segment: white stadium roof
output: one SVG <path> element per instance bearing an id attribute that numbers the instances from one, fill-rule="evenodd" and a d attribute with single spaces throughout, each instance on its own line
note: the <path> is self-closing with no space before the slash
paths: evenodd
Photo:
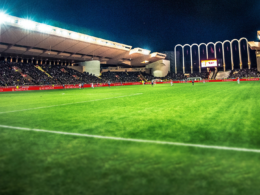
<path id="1" fill-rule="evenodd" d="M 138 48 L 132 49 L 132 46 L 127 45 L 79 33 L 59 28 L 17 17 L 7 15 L 2 13 L 0 16 L 0 52 L 2 56 L 6 56 L 28 58 L 32 58 L 40 60 L 62 60 L 80 62 L 94 59 L 99 60 L 104 64 L 122 64 L 136 66 L 143 66 L 149 63 L 163 59 L 167 56 L 161 53 L 155 52 L 151 54 L 149 50 Z"/>

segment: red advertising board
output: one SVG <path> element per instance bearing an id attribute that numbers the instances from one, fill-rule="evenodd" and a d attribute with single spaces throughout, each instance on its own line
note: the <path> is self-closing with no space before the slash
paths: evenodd
<path id="1" fill-rule="evenodd" d="M 0 92 L 4 92 L 21 91 L 41 90 L 48 90 L 59 89 L 63 89 L 63 86 L 61 85 L 44 85 L 40 86 L 23 86 L 15 87 L 17 86 L 0 87 Z M 111 83 L 110 87 L 111 86 L 118 86 L 137 85 L 142 85 L 142 83 L 140 82 L 130 82 L 128 83 Z M 233 82 L 238 80 L 236 79 L 226 79 L 224 80 L 204 80 L 194 81 L 197 82 Z M 79 88 L 79 86 L 78 84 L 72 85 L 74 84 L 68 84 L 70 85 L 65 85 L 65 88 L 68 89 Z M 106 83 L 97 83 L 99 84 L 94 84 L 94 87 L 106 87 L 109 85 Z M 251 78 L 249 79 L 240 79 L 240 81 L 259 81 L 259 78 Z M 161 84 L 170 83 L 170 81 L 166 81 L 168 82 L 156 82 L 156 84 Z M 91 84 L 84 84 L 84 88 L 88 88 L 91 87 Z M 173 83 L 185 83 L 185 81 L 173 81 Z M 189 83 L 192 81 L 186 81 Z M 145 83 L 148 84 L 150 84 L 150 82 Z"/>

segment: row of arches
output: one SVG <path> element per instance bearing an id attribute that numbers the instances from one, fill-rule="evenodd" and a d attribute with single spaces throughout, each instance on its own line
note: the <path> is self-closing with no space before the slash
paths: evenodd
<path id="1" fill-rule="evenodd" d="M 198 50 L 199 71 L 200 73 L 201 71 L 200 59 L 201 57 L 200 52 L 200 48 L 201 46 L 205 46 L 206 48 L 206 56 L 207 60 L 209 58 L 208 47 L 209 45 L 213 45 L 214 47 L 214 56 L 215 60 L 217 57 L 216 46 L 219 44 L 223 45 L 222 46 L 222 53 L 223 59 L 222 57 L 223 65 L 224 72 L 226 69 L 226 62 L 224 48 L 225 43 L 229 43 L 230 44 L 231 64 L 231 69 L 234 70 L 234 65 L 233 50 L 232 46 L 235 41 L 238 43 L 239 58 L 240 68 L 242 69 L 241 41 L 244 40 L 246 41 L 246 45 L 248 62 L 248 67 L 250 70 L 251 66 L 251 62 L 250 58 L 248 40 L 244 37 L 243 37 L 238 40 L 239 39 L 234 39 L 230 41 L 228 40 L 222 41 L 224 42 L 218 41 L 214 43 L 212 42 L 206 43 L 199 43 L 201 44 L 194 43 L 190 45 L 188 44 L 183 44 L 185 45 L 178 44 L 174 47 L 175 67 L 175 73 L 177 73 L 176 47 L 181 47 L 182 49 L 182 53 L 183 73 L 185 73 L 185 68 L 184 49 L 186 47 L 190 47 L 190 51 L 191 69 L 191 73 L 193 73 L 193 65 L 192 52 L 192 48 L 193 46 L 197 46 Z"/>

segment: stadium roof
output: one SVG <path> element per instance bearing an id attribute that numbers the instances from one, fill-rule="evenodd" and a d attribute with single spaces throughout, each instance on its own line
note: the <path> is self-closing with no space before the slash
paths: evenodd
<path id="1" fill-rule="evenodd" d="M 31 58 L 42 60 L 50 59 L 55 60 L 61 60 L 75 62 L 87 61 L 92 59 L 99 60 L 104 64 L 122 64 L 136 66 L 140 66 L 148 64 L 148 63 L 164 59 L 167 55 L 156 52 L 152 53 L 148 50 L 140 48 L 136 48 L 132 49 L 132 46 L 127 45 L 99 38 L 48 25 L 32 21 L 25 19 L 7 15 L 2 13 L 0 16 L 0 53 L 4 56 Z"/>

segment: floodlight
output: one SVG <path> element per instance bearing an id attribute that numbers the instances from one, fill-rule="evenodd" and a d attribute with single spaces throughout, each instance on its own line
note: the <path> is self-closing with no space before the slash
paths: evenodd
<path id="1" fill-rule="evenodd" d="M 62 32 L 63 36 L 68 36 L 69 33 L 66 31 L 64 31 Z"/>
<path id="2" fill-rule="evenodd" d="M 0 13 L 0 24 L 4 23 L 6 19 L 6 15 L 4 13 Z"/>
<path id="3" fill-rule="evenodd" d="M 12 18 L 8 16 L 6 16 L 5 21 L 9 23 L 15 23 L 15 20 Z"/>
<path id="4" fill-rule="evenodd" d="M 62 31 L 60 30 L 55 31 L 58 33 L 56 34 L 62 34 Z"/>
<path id="5" fill-rule="evenodd" d="M 151 57 L 155 57 L 157 54 L 158 53 L 153 53 L 152 52 Z"/>
<path id="6" fill-rule="evenodd" d="M 76 39 L 80 37 L 79 36 L 77 33 L 72 33 L 71 36 Z"/>
<path id="7" fill-rule="evenodd" d="M 53 29 L 52 28 L 46 25 L 42 24 L 38 25 L 40 26 L 37 26 L 39 31 L 44 32 L 49 32 Z"/>
<path id="8" fill-rule="evenodd" d="M 104 42 L 105 41 L 99 40 L 98 39 L 98 43 L 103 44 Z"/>
<path id="9" fill-rule="evenodd" d="M 143 54 L 147 55 L 151 52 L 149 50 L 143 50 Z"/>
<path id="10" fill-rule="evenodd" d="M 22 20 L 20 21 L 19 22 L 19 23 L 23 28 L 28 29 L 34 29 L 36 25 L 33 21 L 27 20 Z"/>

